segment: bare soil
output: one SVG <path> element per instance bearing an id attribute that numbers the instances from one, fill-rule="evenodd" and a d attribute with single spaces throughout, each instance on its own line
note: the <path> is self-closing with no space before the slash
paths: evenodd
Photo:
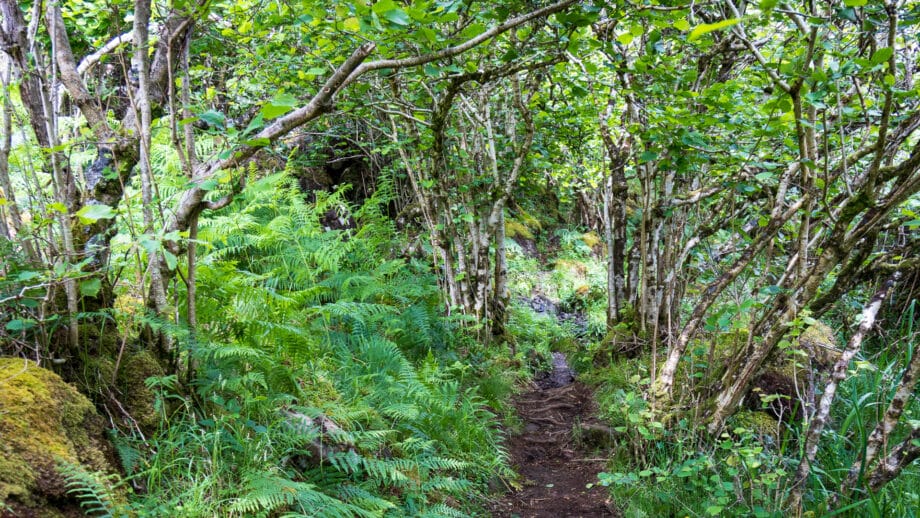
<path id="1" fill-rule="evenodd" d="M 492 516 L 507 518 L 546 518 L 571 517 L 592 518 L 619 516 L 617 509 L 609 500 L 606 488 L 594 485 L 597 473 L 604 468 L 604 455 L 595 451 L 595 446 L 575 439 L 573 431 L 601 426 L 592 416 L 594 405 L 591 390 L 584 384 L 557 376 L 559 383 L 546 383 L 545 378 L 531 391 L 515 398 L 515 406 L 524 425 L 522 432 L 509 438 L 509 449 L 514 465 L 520 476 L 521 488 L 506 495 L 491 505 Z M 561 367 L 554 365 L 554 372 Z"/>

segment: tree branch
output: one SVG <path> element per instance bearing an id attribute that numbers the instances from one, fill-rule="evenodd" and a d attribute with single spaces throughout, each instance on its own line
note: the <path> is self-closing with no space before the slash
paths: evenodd
<path id="1" fill-rule="evenodd" d="M 172 229 L 185 229 L 192 216 L 198 211 L 206 192 L 200 187 L 201 183 L 219 171 L 237 166 L 261 149 L 296 128 L 331 110 L 333 97 L 343 86 L 345 82 L 377 46 L 372 43 L 366 43 L 356 49 L 348 59 L 340 66 L 306 105 L 278 119 L 255 135 L 252 140 L 253 144 L 243 145 L 228 158 L 202 165 L 195 173 L 193 180 L 196 185 L 184 193 L 170 224 Z"/>
<path id="2" fill-rule="evenodd" d="M 577 0 L 563 0 L 554 4 L 511 19 L 486 31 L 479 35 L 455 46 L 432 53 L 414 57 L 397 59 L 389 59 L 373 61 L 362 65 L 356 69 L 343 86 L 346 86 L 362 75 L 370 71 L 382 69 L 397 69 L 417 66 L 457 55 L 475 47 L 488 40 L 509 30 L 535 19 L 547 16 L 563 10 L 574 4 Z"/>
<path id="3" fill-rule="evenodd" d="M 130 42 L 132 38 L 132 32 L 129 31 L 115 37 L 97 50 L 83 58 L 76 68 L 77 72 L 81 76 L 85 74 L 100 61 L 103 56 L 112 52 L 122 45 Z"/>
<path id="4" fill-rule="evenodd" d="M 794 476 L 792 489 L 789 499 L 789 507 L 795 512 L 800 512 L 805 483 L 817 453 L 820 438 L 824 428 L 829 419 L 831 406 L 836 394 L 837 387 L 846 377 L 850 362 L 859 350 L 862 342 L 874 325 L 879 309 L 900 276 L 900 272 L 895 272 L 876 293 L 863 310 L 861 322 L 856 332 L 852 335 L 839 359 L 834 366 L 832 375 L 826 386 L 814 418 L 806 435 L 803 457 Z"/>

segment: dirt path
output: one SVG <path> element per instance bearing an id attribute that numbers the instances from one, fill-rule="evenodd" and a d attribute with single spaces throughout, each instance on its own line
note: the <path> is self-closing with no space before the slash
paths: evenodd
<path id="1" fill-rule="evenodd" d="M 507 495 L 492 505 L 492 517 L 542 518 L 577 517 L 588 518 L 617 516 L 614 506 L 608 502 L 607 488 L 595 486 L 588 490 L 587 485 L 596 482 L 596 474 L 604 469 L 604 463 L 597 454 L 577 445 L 573 437 L 573 429 L 576 425 L 590 429 L 600 426 L 590 417 L 594 408 L 590 389 L 576 381 L 562 358 L 554 358 L 554 371 L 537 382 L 537 388 L 516 398 L 515 406 L 524 424 L 523 432 L 510 438 L 509 448 L 514 466 L 521 476 L 522 488 Z"/>

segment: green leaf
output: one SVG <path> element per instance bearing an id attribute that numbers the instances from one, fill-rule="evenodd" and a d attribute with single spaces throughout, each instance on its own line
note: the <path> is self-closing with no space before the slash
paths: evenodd
<path id="1" fill-rule="evenodd" d="M 852 8 L 846 7 L 844 8 L 837 8 L 836 12 L 839 17 L 847 20 L 853 22 L 857 22 L 858 20 L 856 16 L 855 10 Z"/>
<path id="2" fill-rule="evenodd" d="M 271 143 L 270 139 L 262 137 L 264 138 L 259 138 L 249 139 L 244 142 L 245 145 L 253 147 L 266 147 Z"/>
<path id="3" fill-rule="evenodd" d="M 640 154 L 639 161 L 641 163 L 643 163 L 655 160 L 658 158 L 658 154 L 653 151 L 645 151 Z"/>
<path id="4" fill-rule="evenodd" d="M 260 113 L 264 120 L 271 120 L 275 118 L 279 117 L 291 111 L 292 109 L 291 107 L 283 106 L 278 106 L 270 104 L 266 104 L 261 108 Z"/>
<path id="5" fill-rule="evenodd" d="M 434 30 L 427 27 L 423 27 L 419 29 L 418 34 L 421 38 L 416 38 L 417 40 L 422 41 L 426 41 L 433 44 L 437 42 L 437 35 Z"/>
<path id="6" fill-rule="evenodd" d="M 466 27 L 461 33 L 461 37 L 466 39 L 470 39 L 475 37 L 481 34 L 487 30 L 485 25 L 477 22 L 478 23 L 473 23 Z"/>
<path id="7" fill-rule="evenodd" d="M 687 32 L 690 28 L 690 23 L 684 18 L 674 21 L 673 23 L 673 27 L 678 30 L 682 32 Z"/>
<path id="8" fill-rule="evenodd" d="M 169 270 L 175 270 L 177 266 L 177 257 L 169 251 L 164 249 L 163 253 L 165 261 Z"/>
<path id="9" fill-rule="evenodd" d="M 398 6 L 394 0 L 380 0 L 372 6 L 373 12 L 379 15 L 382 15 L 386 12 L 398 8 Z"/>
<path id="10" fill-rule="evenodd" d="M 292 95 L 288 93 L 281 93 L 272 98 L 270 103 L 277 106 L 286 106 L 291 107 L 295 106 L 298 102 L 297 98 Z M 310 70 L 316 70 L 315 68 Z"/>
<path id="11" fill-rule="evenodd" d="M 97 278 L 93 278 L 80 282 L 79 289 L 82 296 L 91 297 L 95 297 L 99 292 L 101 288 L 101 280 Z"/>
<path id="12" fill-rule="evenodd" d="M 741 21 L 737 18 L 732 18 L 709 24 L 701 24 L 695 27 L 688 36 L 688 41 L 695 41 L 706 34 L 735 25 Z"/>
<path id="13" fill-rule="evenodd" d="M 298 101 L 293 95 L 286 93 L 275 95 L 269 102 L 262 106 L 260 113 L 265 120 L 270 120 L 281 116 L 291 111 Z M 322 69 L 311 69 L 306 73 L 314 76 L 313 71 L 318 70 L 322 73 L 326 71 Z"/>
<path id="14" fill-rule="evenodd" d="M 876 65 L 886 62 L 893 54 L 893 49 L 889 47 L 879 49 L 873 54 L 871 58 L 871 64 Z"/>
<path id="15" fill-rule="evenodd" d="M 377 15 L 391 23 L 401 26 L 408 26 L 411 20 L 407 13 L 403 10 L 392 0 L 381 0 L 373 5 L 372 10 Z"/>
<path id="16" fill-rule="evenodd" d="M 346 19 L 343 23 L 345 30 L 352 32 L 360 32 L 360 23 L 358 19 L 354 17 Z"/>
<path id="17" fill-rule="evenodd" d="M 223 113 L 215 110 L 209 110 L 205 112 L 200 114 L 199 118 L 204 121 L 211 126 L 221 129 L 225 128 L 226 118 Z"/>
<path id="18" fill-rule="evenodd" d="M 401 9 L 394 9 L 389 11 L 388 11 L 382 15 L 386 20 L 396 25 L 403 26 L 407 26 L 410 24 L 411 20 L 407 13 Z"/>
<path id="19" fill-rule="evenodd" d="M 253 118 L 244 130 L 242 135 L 249 135 L 256 132 L 260 130 L 264 127 L 264 115 L 260 114 Z"/>
<path id="20" fill-rule="evenodd" d="M 5 327 L 9 331 L 14 331 L 14 332 L 27 330 L 35 326 L 36 321 L 32 319 L 15 319 L 7 323 Z"/>
<path id="21" fill-rule="evenodd" d="M 868 0 L 844 0 L 844 5 L 848 7 L 859 7 L 864 6 L 867 4 Z"/>
<path id="22" fill-rule="evenodd" d="M 107 205 L 101 204 L 95 204 L 91 205 L 87 205 L 80 209 L 76 214 L 80 221 L 85 225 L 90 225 L 102 219 L 109 219 L 115 217 L 116 213 L 112 208 Z"/>
<path id="23" fill-rule="evenodd" d="M 219 184 L 218 179 L 211 178 L 204 181 L 199 184 L 199 188 L 205 191 L 210 191 L 218 188 Z"/>
<path id="24" fill-rule="evenodd" d="M 139 243 L 150 255 L 154 253 L 161 248 L 160 242 L 156 240 L 148 239 L 141 239 Z"/>
<path id="25" fill-rule="evenodd" d="M 36 271 L 24 271 L 20 272 L 16 279 L 17 282 L 26 282 L 31 280 L 37 278 L 41 277 L 41 273 Z"/>

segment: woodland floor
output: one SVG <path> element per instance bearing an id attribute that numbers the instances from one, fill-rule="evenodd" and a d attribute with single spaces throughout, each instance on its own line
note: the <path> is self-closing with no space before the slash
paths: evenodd
<path id="1" fill-rule="evenodd" d="M 572 430 L 590 426 L 597 421 L 592 418 L 594 403 L 591 389 L 575 380 L 561 353 L 554 355 L 554 370 L 537 381 L 534 389 L 517 397 L 514 402 L 518 414 L 524 423 L 520 433 L 510 437 L 508 445 L 514 467 L 520 475 L 521 487 L 491 505 L 492 516 L 507 518 L 541 518 L 576 517 L 589 518 L 619 516 L 617 509 L 608 499 L 607 488 L 595 485 L 589 489 L 588 485 L 596 482 L 598 472 L 604 469 L 603 455 L 583 441 L 576 441 Z"/>

